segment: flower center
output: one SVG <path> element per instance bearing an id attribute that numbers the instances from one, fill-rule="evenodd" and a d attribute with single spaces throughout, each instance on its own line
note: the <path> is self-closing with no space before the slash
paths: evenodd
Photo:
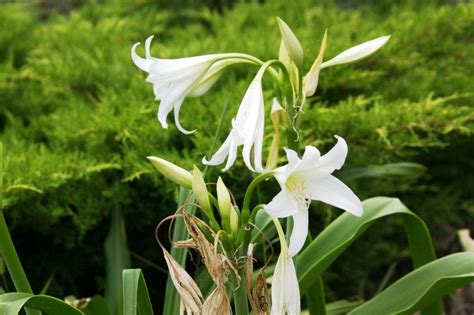
<path id="1" fill-rule="evenodd" d="M 293 174 L 288 177 L 288 178 L 286 182 L 286 186 L 289 191 L 297 197 L 303 199 L 305 199 L 304 192 L 306 189 L 305 185 L 305 181 L 300 178 L 297 174 Z"/>

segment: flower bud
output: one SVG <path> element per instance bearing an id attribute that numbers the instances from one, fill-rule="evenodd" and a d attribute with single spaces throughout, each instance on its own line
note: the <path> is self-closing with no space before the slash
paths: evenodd
<path id="1" fill-rule="evenodd" d="M 230 195 L 227 188 L 220 177 L 219 176 L 217 183 L 217 193 L 219 208 L 219 212 L 222 219 L 222 223 L 224 227 L 225 230 L 230 232 L 230 218 L 231 210 L 233 207 L 231 200 Z"/>
<path id="2" fill-rule="evenodd" d="M 179 185 L 187 188 L 191 188 L 193 179 L 191 173 L 180 167 L 168 161 L 158 157 L 152 156 L 147 157 L 155 168 L 163 175 L 174 182 Z"/>
<path id="3" fill-rule="evenodd" d="M 374 53 L 378 50 L 383 46 L 384 46 L 391 36 L 387 35 L 363 43 L 350 48 L 344 51 L 333 58 L 325 62 L 321 66 L 321 68 L 325 68 L 331 66 L 353 62 L 367 57 Z"/>
<path id="4" fill-rule="evenodd" d="M 197 200 L 203 211 L 209 218 L 213 216 L 212 211 L 211 205 L 209 200 L 208 191 L 202 174 L 198 168 L 194 165 L 192 184 L 192 189 L 195 196 Z"/>
<path id="5" fill-rule="evenodd" d="M 287 55 L 291 61 L 293 61 L 298 67 L 302 67 L 303 59 L 303 50 L 301 45 L 297 38 L 293 32 L 290 28 L 281 18 L 277 17 L 277 21 L 280 31 L 282 35 L 282 41 L 283 45 L 280 48 L 280 55 L 286 56 Z M 281 61 L 285 62 L 284 60 Z"/>
<path id="6" fill-rule="evenodd" d="M 237 235 L 239 224 L 239 215 L 235 207 L 232 206 L 231 208 L 230 215 L 230 229 L 233 235 Z"/>

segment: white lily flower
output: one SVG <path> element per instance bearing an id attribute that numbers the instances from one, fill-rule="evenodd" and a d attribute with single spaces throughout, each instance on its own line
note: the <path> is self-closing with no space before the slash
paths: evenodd
<path id="1" fill-rule="evenodd" d="M 311 200 L 321 201 L 347 211 L 357 216 L 361 216 L 363 211 L 360 199 L 342 182 L 331 174 L 335 170 L 340 169 L 344 163 L 348 152 L 347 144 L 343 138 L 336 136 L 338 142 L 329 152 L 322 156 L 316 147 L 307 145 L 301 160 L 294 150 L 286 149 L 288 164 L 275 170 L 275 177 L 280 184 L 281 190 L 265 208 L 266 212 L 271 216 L 279 218 L 292 216 L 294 223 L 293 231 L 290 237 L 289 255 L 294 256 L 302 249 L 308 233 L 308 210 Z"/>
<path id="2" fill-rule="evenodd" d="M 224 142 L 214 155 L 208 161 L 204 156 L 202 163 L 209 165 L 217 165 L 223 163 L 227 156 L 227 163 L 223 170 L 224 171 L 228 170 L 235 162 L 237 155 L 237 150 L 239 146 L 243 146 L 242 153 L 245 165 L 252 171 L 263 172 L 262 159 L 262 150 L 264 127 L 264 101 L 261 81 L 267 66 L 263 65 L 249 86 L 242 100 L 236 116 L 232 121 L 232 130 Z M 251 159 L 252 148 L 254 160 L 252 166 Z"/>
<path id="3" fill-rule="evenodd" d="M 347 63 L 354 62 L 369 56 L 374 53 L 387 43 L 390 37 L 390 35 L 380 37 L 349 48 L 328 61 L 322 62 L 326 48 L 327 32 L 325 32 L 321 47 L 319 54 L 308 73 L 304 76 L 304 95 L 307 97 L 311 96 L 315 93 L 318 83 L 320 70 L 328 67 Z"/>
<path id="4" fill-rule="evenodd" d="M 166 129 L 168 127 L 167 118 L 168 114 L 173 110 L 176 125 L 179 130 L 185 134 L 189 134 L 195 131 L 189 131 L 183 128 L 179 121 L 179 114 L 182 103 L 186 97 L 195 97 L 200 96 L 208 91 L 211 86 L 216 82 L 226 67 L 235 63 L 253 63 L 256 59 L 246 54 L 231 53 L 215 54 L 182 58 L 174 59 L 163 59 L 152 57 L 150 53 L 150 48 L 153 35 L 146 39 L 145 43 L 146 59 L 137 55 L 136 48 L 140 43 L 134 44 L 131 50 L 131 57 L 136 66 L 142 70 L 149 73 L 147 81 L 153 84 L 153 88 L 156 100 L 160 100 L 160 104 L 157 115 L 162 127 Z"/>
<path id="5" fill-rule="evenodd" d="M 272 279 L 271 296 L 272 294 L 272 304 L 271 315 L 283 315 L 287 314 L 292 315 L 298 315 L 301 313 L 300 306 L 300 294 L 298 281 L 293 259 L 288 253 L 288 248 L 283 231 L 279 222 L 276 221 L 279 219 L 274 219 L 275 225 L 279 236 L 281 249 L 279 257 L 277 261 Z"/>

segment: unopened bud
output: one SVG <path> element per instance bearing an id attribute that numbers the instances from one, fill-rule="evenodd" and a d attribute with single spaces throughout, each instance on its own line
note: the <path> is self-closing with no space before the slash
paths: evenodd
<path id="1" fill-rule="evenodd" d="M 147 157 L 155 168 L 163 175 L 177 184 L 183 186 L 187 188 L 191 188 L 192 186 L 193 177 L 191 173 L 180 167 L 168 161 L 158 157 L 152 156 Z"/>
<path id="2" fill-rule="evenodd" d="M 237 235 L 239 224 L 239 215 L 236 209 L 232 205 L 230 213 L 230 227 L 232 234 Z"/>
<path id="3" fill-rule="evenodd" d="M 222 219 L 222 221 L 224 228 L 228 231 L 230 231 L 230 218 L 231 208 L 233 208 L 233 206 L 231 200 L 230 195 L 227 188 L 220 177 L 219 176 L 217 183 L 217 193 L 219 208 L 219 212 Z"/>
<path id="4" fill-rule="evenodd" d="M 194 165 L 192 184 L 192 189 L 195 196 L 204 213 L 210 218 L 212 216 L 212 210 L 211 205 L 209 200 L 208 191 L 202 174 L 198 168 Z"/>
<path id="5" fill-rule="evenodd" d="M 277 17 L 277 21 L 280 31 L 282 35 L 282 41 L 283 45 L 280 48 L 280 55 L 286 56 L 287 55 L 291 61 L 293 61 L 298 67 L 302 67 L 303 59 L 303 50 L 301 45 L 296 36 L 290 28 L 281 18 Z"/>

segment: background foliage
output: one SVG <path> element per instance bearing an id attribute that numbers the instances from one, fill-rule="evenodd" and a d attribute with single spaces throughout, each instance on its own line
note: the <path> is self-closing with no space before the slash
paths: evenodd
<path id="1" fill-rule="evenodd" d="M 246 52 L 264 59 L 278 57 L 279 35 L 274 16 L 281 16 L 294 30 L 305 48 L 305 69 L 316 57 L 325 27 L 329 33 L 327 57 L 355 44 L 386 34 L 393 34 L 389 44 L 371 58 L 356 64 L 323 70 L 317 95 L 307 106 L 303 126 L 302 143 L 318 145 L 323 152 L 335 142 L 333 134 L 347 138 L 350 148 L 346 171 L 339 174 L 347 179 L 361 198 L 379 195 L 397 196 L 426 221 L 433 235 L 439 256 L 458 250 L 455 229 L 474 225 L 473 178 L 467 170 L 473 170 L 474 93 L 470 71 L 474 68 L 474 3 L 470 1 L 308 1 L 242 1 L 231 6 L 227 1 L 209 1 L 199 5 L 189 1 L 154 2 L 94 1 L 40 2 L 28 5 L 14 3 L 0 4 L 0 132 L 5 150 L 4 206 L 17 247 L 35 291 L 39 291 L 50 276 L 54 276 L 48 292 L 56 296 L 93 296 L 105 286 L 104 242 L 112 213 L 120 209 L 124 215 L 133 267 L 143 268 L 152 297 L 161 304 L 165 275 L 158 268 L 164 264 L 154 239 L 153 231 L 159 220 L 175 210 L 176 187 L 156 174 L 144 157 L 156 154 L 188 168 L 208 154 L 225 104 L 229 103 L 220 140 L 224 138 L 245 90 L 257 69 L 241 65 L 227 72 L 210 92 L 201 98 L 186 100 L 182 112 L 183 126 L 200 130 L 191 136 L 183 136 L 172 126 L 167 130 L 162 130 L 155 117 L 157 106 L 150 86 L 129 58 L 132 44 L 154 34 L 153 55 L 169 58 L 219 52 Z M 411 269 L 405 240 L 398 227 L 388 224 L 382 229 L 375 229 L 352 247 L 326 275 L 329 301 L 354 296 L 370 297 L 394 277 Z M 241 187 L 249 182 L 251 175 L 239 164 L 222 177 L 238 198 L 242 197 Z M 313 204 L 311 230 L 316 234 L 340 212 L 320 204 Z M 421 163 L 425 168 L 389 169 L 380 165 L 401 162 Z M 273 191 L 261 190 L 261 200 L 268 200 Z M 208 175 L 212 182 L 221 173 L 215 168 Z M 8 289 L 8 278 L 1 287 Z"/>

